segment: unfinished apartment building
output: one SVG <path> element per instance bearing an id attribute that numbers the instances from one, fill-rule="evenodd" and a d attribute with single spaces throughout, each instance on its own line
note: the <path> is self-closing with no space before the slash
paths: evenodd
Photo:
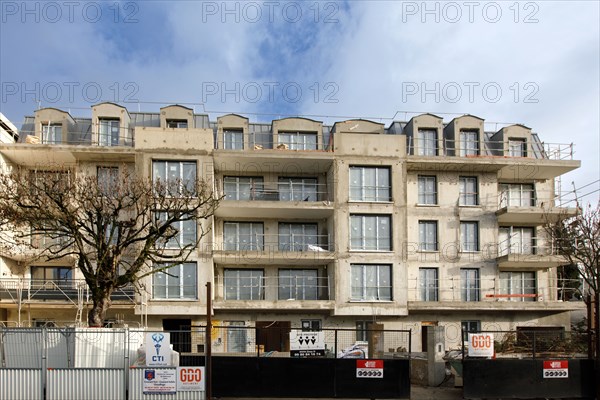
<path id="1" fill-rule="evenodd" d="M 99 178 L 119 168 L 129 168 L 150 177 L 196 177 L 209 180 L 223 200 L 209 224 L 212 229 L 186 263 L 143 280 L 138 291 L 128 287 L 114 293 L 106 325 L 146 326 L 166 330 L 205 324 L 207 308 L 206 282 L 213 282 L 213 324 L 227 326 L 302 328 L 336 327 L 357 329 L 357 340 L 372 321 L 383 325 L 384 329 L 412 329 L 414 350 L 418 351 L 427 326 L 445 326 L 447 349 L 460 343 L 461 329 L 512 330 L 524 326 L 569 328 L 571 310 L 583 308 L 581 303 L 560 300 L 558 293 L 557 267 L 566 264 L 543 236 L 544 219 L 575 212 L 556 201 L 556 178 L 579 167 L 570 145 L 547 145 L 525 125 L 513 125 L 485 131 L 483 119 L 467 114 L 447 121 L 433 114 L 418 115 L 407 121 L 393 121 L 389 126 L 359 118 L 327 124 L 306 118 L 295 117 L 255 123 L 243 116 L 231 114 L 217 117 L 216 121 L 183 106 L 171 105 L 152 113 L 134 112 L 110 102 L 91 106 L 91 117 L 80 118 L 55 108 L 40 109 L 24 120 L 19 143 L 0 144 L 0 161 L 5 168 L 10 165 L 97 173 Z M 28 263 L 26 255 L 0 253 L 0 321 L 9 326 L 71 325 L 84 321 L 90 300 L 84 283 L 72 260 Z M 194 240 L 198 226 L 182 224 L 180 241 Z"/>

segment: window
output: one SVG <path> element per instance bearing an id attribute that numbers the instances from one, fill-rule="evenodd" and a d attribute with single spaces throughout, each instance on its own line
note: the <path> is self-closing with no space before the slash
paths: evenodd
<path id="1" fill-rule="evenodd" d="M 351 279 L 352 283 L 351 292 L 351 301 L 392 301 L 391 271 L 391 265 L 359 264 L 351 264 Z"/>
<path id="2" fill-rule="evenodd" d="M 438 155 L 438 147 L 437 138 L 438 140 L 437 130 L 429 129 L 418 129 L 417 144 L 418 148 L 417 153 L 418 155 L 429 156 L 434 156 Z"/>
<path id="3" fill-rule="evenodd" d="M 279 269 L 279 300 L 318 300 L 318 284 L 317 269 Z"/>
<path id="4" fill-rule="evenodd" d="M 31 269 L 31 277 L 32 281 L 31 284 L 33 288 L 41 288 L 47 290 L 70 289 L 74 288 L 73 275 L 73 270 L 69 267 L 54 267 L 32 266 Z"/>
<path id="5" fill-rule="evenodd" d="M 478 182 L 477 177 L 473 177 L 461 176 L 459 179 L 459 206 L 474 206 L 478 205 Z"/>
<path id="6" fill-rule="evenodd" d="M 438 251 L 437 225 L 437 221 L 419 221 L 419 251 Z"/>
<path id="7" fill-rule="evenodd" d="M 97 167 L 97 183 L 99 191 L 104 195 L 109 195 L 113 194 L 117 189 L 119 185 L 119 167 Z"/>
<path id="8" fill-rule="evenodd" d="M 351 241 L 350 246 L 351 250 L 382 251 L 389 251 L 392 249 L 391 240 L 391 216 L 387 215 L 350 215 Z"/>
<path id="9" fill-rule="evenodd" d="M 509 156 L 514 157 L 527 157 L 527 143 L 525 139 L 521 139 L 509 138 L 508 141 L 509 152 Z"/>
<path id="10" fill-rule="evenodd" d="M 317 150 L 317 132 L 278 132 L 278 148 L 283 148 L 293 150 Z"/>
<path id="11" fill-rule="evenodd" d="M 302 331 L 312 331 L 310 332 L 320 331 L 322 328 L 322 321 L 320 320 L 315 319 L 311 319 L 309 320 L 301 320 L 301 325 Z"/>
<path id="12" fill-rule="evenodd" d="M 181 263 L 173 266 L 163 271 L 153 274 L 153 299 L 197 299 L 197 268 L 196 263 Z M 159 264 L 154 268 L 161 268 L 165 265 Z"/>
<path id="13" fill-rule="evenodd" d="M 264 196 L 264 186 L 262 177 L 240 177 L 226 176 L 224 179 L 225 200 L 261 200 Z"/>
<path id="14" fill-rule="evenodd" d="M 99 145 L 104 146 L 115 146 L 119 145 L 120 131 L 120 119 L 99 119 Z"/>
<path id="15" fill-rule="evenodd" d="M 58 144 L 62 143 L 62 124 L 52 123 L 45 124 L 47 125 L 42 124 L 42 143 L 49 144 Z"/>
<path id="16" fill-rule="evenodd" d="M 318 231 L 318 224 L 288 223 L 279 223 L 279 251 L 305 251 L 309 250 L 309 246 L 319 246 L 317 233 Z"/>
<path id="17" fill-rule="evenodd" d="M 296 178 L 280 177 L 278 181 L 279 193 L 279 201 L 318 201 L 317 192 L 317 178 Z"/>
<path id="18" fill-rule="evenodd" d="M 512 184 L 502 183 L 499 185 L 500 197 L 500 207 L 526 207 L 535 206 L 535 192 L 533 184 Z"/>
<path id="19" fill-rule="evenodd" d="M 167 195 L 178 194 L 188 195 L 195 192 L 196 178 L 196 161 L 190 161 L 160 160 L 155 160 L 153 163 L 153 178 L 155 182 L 159 182 L 166 186 L 166 191 Z"/>
<path id="20" fill-rule="evenodd" d="M 468 334 L 471 333 L 477 333 L 481 331 L 481 322 L 477 320 L 468 320 L 466 321 L 461 321 L 461 326 L 463 334 L 463 341 L 466 342 L 468 341 Z"/>
<path id="21" fill-rule="evenodd" d="M 467 221 L 461 221 L 460 224 L 460 250 L 463 252 L 474 252 L 479 251 L 479 227 L 478 222 Z"/>
<path id="22" fill-rule="evenodd" d="M 479 269 L 463 268 L 460 270 L 461 274 L 461 299 L 466 302 L 479 301 L 480 299 L 480 295 L 479 291 L 480 286 Z"/>
<path id="23" fill-rule="evenodd" d="M 247 269 L 243 270 L 239 269 L 225 269 L 224 274 L 225 300 L 263 300 L 264 296 L 263 281 L 264 271 L 256 269 L 251 270 Z"/>
<path id="24" fill-rule="evenodd" d="M 350 166 L 350 201 L 356 201 L 379 202 L 386 202 L 391 201 L 390 167 L 368 167 Z"/>
<path id="25" fill-rule="evenodd" d="M 224 222 L 224 250 L 244 251 L 259 250 L 263 250 L 264 242 L 263 223 L 257 222 Z"/>
<path id="26" fill-rule="evenodd" d="M 479 153 L 479 141 L 478 137 L 480 132 L 476 131 L 460 130 L 460 156 L 477 156 Z"/>
<path id="27" fill-rule="evenodd" d="M 184 128 L 188 128 L 188 122 L 187 120 L 183 120 L 169 119 L 170 120 L 166 120 L 167 127 L 170 128 L 180 128 L 178 129 Z"/>
<path id="28" fill-rule="evenodd" d="M 418 204 L 423 205 L 437 205 L 437 180 L 436 176 L 428 176 L 418 175 Z"/>
<path id="29" fill-rule="evenodd" d="M 223 141 L 224 139 L 223 147 L 224 149 L 235 150 L 242 150 L 244 147 L 244 143 L 243 130 L 236 130 L 228 129 L 223 131 Z"/>
<path id="30" fill-rule="evenodd" d="M 247 351 L 246 347 L 248 343 L 247 337 L 248 327 L 247 329 L 244 321 L 230 321 L 226 322 L 227 330 L 227 352 L 233 352 L 242 353 Z"/>
<path id="31" fill-rule="evenodd" d="M 174 236 L 165 242 L 164 243 L 165 248 L 182 248 L 194 244 L 196 240 L 196 221 L 192 220 L 176 221 L 171 226 L 174 231 Z M 156 212 L 156 218 L 161 222 L 167 221 L 168 216 L 168 212 Z M 186 214 L 183 218 L 187 218 Z"/>
<path id="32" fill-rule="evenodd" d="M 513 297 L 507 297 L 508 300 L 513 301 L 536 301 L 536 277 L 535 272 L 500 272 L 499 279 L 500 277 L 500 294 L 507 295 L 518 295 Z"/>
<path id="33" fill-rule="evenodd" d="M 500 255 L 515 254 L 535 254 L 535 247 L 534 228 L 524 227 L 500 227 L 499 231 L 498 246 Z"/>
<path id="34" fill-rule="evenodd" d="M 438 268 L 419 268 L 419 279 L 420 301 L 438 301 Z"/>
<path id="35" fill-rule="evenodd" d="M 368 335 L 369 327 L 371 322 L 369 321 L 356 321 L 356 341 L 367 341 L 368 339 Z"/>

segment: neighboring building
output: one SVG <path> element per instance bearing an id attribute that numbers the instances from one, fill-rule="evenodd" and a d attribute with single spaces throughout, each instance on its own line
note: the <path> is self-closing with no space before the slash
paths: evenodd
<path id="1" fill-rule="evenodd" d="M 17 141 L 19 136 L 18 131 L 15 125 L 7 118 L 0 112 L 0 143 L 13 143 Z"/>
<path id="2" fill-rule="evenodd" d="M 579 167 L 569 146 L 546 148 L 531 129 L 521 125 L 506 126 L 496 132 L 485 132 L 483 119 L 467 114 L 447 122 L 432 114 L 419 115 L 406 122 L 395 121 L 389 126 L 361 119 L 336 122 L 331 126 L 305 118 L 288 118 L 255 124 L 243 116 L 228 114 L 211 121 L 208 116 L 178 105 L 163 107 L 159 113 L 130 112 L 114 103 L 93 105 L 91 118 L 74 118 L 66 112 L 50 108 L 35 111 L 35 116 L 26 118 L 22 132 L 40 140 L 21 138 L 22 143 L 0 146 L 0 155 L 6 163 L 40 168 L 41 162 L 75 171 L 130 167 L 150 176 L 181 175 L 188 172 L 213 181 L 216 192 L 225 196 L 211 223 L 213 228 L 189 261 L 173 269 L 169 277 L 161 273 L 145 280 L 142 296 L 126 290 L 115 298 L 109 314 L 110 321 L 139 322 L 146 326 L 169 329 L 206 323 L 206 282 L 214 282 L 214 318 L 216 325 L 302 327 L 341 327 L 357 329 L 357 340 L 370 321 L 383 324 L 385 329 L 412 329 L 414 349 L 419 349 L 426 326 L 445 326 L 447 348 L 459 345 L 461 328 L 503 330 L 526 326 L 569 327 L 569 311 L 584 307 L 580 303 L 558 301 L 556 267 L 566 262 L 554 254 L 542 231 L 544 216 L 574 211 L 555 205 L 555 178 Z M 81 277 L 72 263 L 28 264 L 24 257 L 5 255 L 0 278 L 0 320 L 39 325 L 51 320 L 64 325 L 86 317 L 85 289 L 75 290 Z M 18 302 L 14 296 L 17 286 L 24 294 Z"/>

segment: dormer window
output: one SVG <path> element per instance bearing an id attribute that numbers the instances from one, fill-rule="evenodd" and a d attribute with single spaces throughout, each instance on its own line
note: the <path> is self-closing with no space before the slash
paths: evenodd
<path id="1" fill-rule="evenodd" d="M 508 138 L 508 143 L 509 157 L 527 157 L 527 143 L 525 139 Z"/>
<path id="2" fill-rule="evenodd" d="M 223 147 L 224 149 L 237 150 L 243 150 L 244 146 L 243 130 L 239 129 L 225 129 L 223 133 L 223 141 L 224 139 Z"/>
<path id="3" fill-rule="evenodd" d="M 437 130 L 433 129 L 419 129 L 417 139 L 417 154 L 421 156 L 434 156 L 438 155 L 438 150 L 437 145 L 438 137 Z"/>
<path id="4" fill-rule="evenodd" d="M 98 142 L 100 146 L 119 146 L 120 130 L 120 119 L 99 118 Z"/>
<path id="5" fill-rule="evenodd" d="M 45 124 L 42 124 L 42 143 L 47 144 L 58 144 L 62 143 L 62 124 L 58 123 L 49 123 Z"/>
<path id="6" fill-rule="evenodd" d="M 479 155 L 479 149 L 478 130 L 460 130 L 460 156 L 464 157 L 467 156 L 475 156 Z"/>
<path id="7" fill-rule="evenodd" d="M 169 119 L 166 121 L 168 129 L 169 128 L 173 128 L 182 129 L 188 128 L 188 122 L 187 120 Z"/>
<path id="8" fill-rule="evenodd" d="M 279 132 L 278 137 L 278 142 L 277 149 L 304 150 L 317 150 L 317 132 Z"/>

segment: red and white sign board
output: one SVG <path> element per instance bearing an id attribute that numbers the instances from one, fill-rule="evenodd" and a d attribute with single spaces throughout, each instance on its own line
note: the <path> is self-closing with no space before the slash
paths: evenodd
<path id="1" fill-rule="evenodd" d="M 384 365 L 383 360 L 358 359 L 357 364 L 356 378 L 383 378 L 384 369 Z"/>
<path id="2" fill-rule="evenodd" d="M 177 391 L 205 391 L 205 374 L 204 367 L 177 367 Z"/>
<path id="3" fill-rule="evenodd" d="M 494 338 L 492 333 L 468 333 L 468 357 L 494 357 Z"/>
<path id="4" fill-rule="evenodd" d="M 553 360 L 551 361 L 544 361 L 543 366 L 543 378 L 568 378 L 568 360 Z"/>

